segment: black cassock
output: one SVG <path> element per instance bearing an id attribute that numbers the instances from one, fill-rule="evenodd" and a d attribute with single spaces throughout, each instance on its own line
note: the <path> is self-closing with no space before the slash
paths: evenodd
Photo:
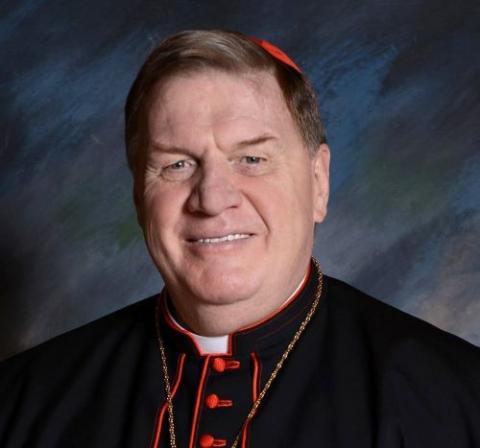
<path id="1" fill-rule="evenodd" d="M 209 446 L 230 446 L 250 407 L 311 306 L 317 281 L 317 275 L 313 269 L 306 285 L 297 297 L 278 313 L 261 324 L 230 336 L 230 354 L 200 356 L 190 336 L 176 329 L 164 310 L 163 295 L 147 299 L 0 363 L 0 448 L 169 447 L 169 439 L 162 371 L 155 327 L 155 309 L 158 301 L 160 327 L 165 341 L 174 397 L 174 413 L 178 448 Z M 480 349 L 378 301 L 333 278 L 325 277 L 322 297 L 315 315 L 266 396 L 256 416 L 244 432 L 239 447 L 404 448 L 480 448 Z"/>

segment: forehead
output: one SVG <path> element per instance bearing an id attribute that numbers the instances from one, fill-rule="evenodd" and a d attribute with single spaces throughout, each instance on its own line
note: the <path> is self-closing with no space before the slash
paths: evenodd
<path id="1" fill-rule="evenodd" d="M 154 93 L 148 116 L 148 125 L 150 137 L 155 139 L 160 137 L 164 140 L 173 140 L 187 136 L 194 137 L 207 129 L 219 135 L 228 134 L 234 139 L 236 131 L 241 134 L 266 132 L 277 133 L 280 138 L 286 133 L 298 134 L 280 88 L 274 76 L 269 73 L 263 72 L 240 74 L 233 74 L 215 70 L 206 70 L 198 73 L 176 76 L 157 88 Z"/>

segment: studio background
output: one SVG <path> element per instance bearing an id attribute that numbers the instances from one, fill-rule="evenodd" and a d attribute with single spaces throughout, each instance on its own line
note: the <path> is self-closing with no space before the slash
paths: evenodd
<path id="1" fill-rule="evenodd" d="M 131 180 L 125 160 L 123 138 L 123 106 L 129 88 L 147 53 L 166 35 L 187 28 L 228 28 L 270 40 L 286 51 L 307 73 L 316 87 L 333 155 L 329 215 L 317 234 L 315 253 L 327 274 L 340 278 L 382 300 L 480 345 L 480 18 L 479 1 L 402 0 L 382 1 L 329 0 L 321 1 L 165 1 L 131 0 L 33 1 L 3 2 L 0 8 L 0 276 L 0 358 L 4 358 L 159 291 L 163 284 L 148 256 L 136 220 L 131 198 Z"/>

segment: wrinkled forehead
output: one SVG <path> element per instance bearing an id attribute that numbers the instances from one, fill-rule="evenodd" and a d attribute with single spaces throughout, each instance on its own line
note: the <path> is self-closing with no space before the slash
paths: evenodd
<path id="1" fill-rule="evenodd" d="M 251 72 L 236 74 L 215 70 L 205 70 L 200 72 L 177 75 L 158 86 L 153 93 L 148 115 L 149 136 L 171 137 L 188 131 L 191 136 L 193 130 L 211 127 L 233 130 L 237 126 L 248 126 L 258 130 L 263 129 L 278 132 L 292 130 L 293 121 L 278 83 L 272 74 L 265 72 Z"/>
<path id="2" fill-rule="evenodd" d="M 273 73 L 273 71 L 247 68 L 230 69 L 213 67 L 208 66 L 202 67 L 187 67 L 183 69 L 179 68 L 163 76 L 154 86 L 151 92 L 150 97 L 156 98 L 160 96 L 173 85 L 179 81 L 188 79 L 194 82 L 202 82 L 203 78 L 217 79 L 223 81 L 230 79 L 242 82 L 242 81 L 251 83 L 253 87 L 259 87 L 269 84 L 276 87 L 281 92 L 278 82 Z"/>

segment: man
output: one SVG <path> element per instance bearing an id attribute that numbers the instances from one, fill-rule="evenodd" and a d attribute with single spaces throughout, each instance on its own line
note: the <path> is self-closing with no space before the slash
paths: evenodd
<path id="1" fill-rule="evenodd" d="M 7 361 L 0 370 L 0 446 L 5 447 L 261 447 L 480 447 L 480 356 L 478 348 L 371 298 L 341 282 L 323 275 L 316 260 L 311 259 L 315 223 L 323 221 L 327 209 L 329 155 L 312 88 L 295 63 L 277 48 L 263 41 L 224 31 L 194 31 L 177 34 L 162 42 L 143 66 L 131 90 L 126 107 L 126 136 L 128 160 L 134 176 L 135 204 L 148 249 L 166 284 L 162 293 L 60 337 Z"/>

